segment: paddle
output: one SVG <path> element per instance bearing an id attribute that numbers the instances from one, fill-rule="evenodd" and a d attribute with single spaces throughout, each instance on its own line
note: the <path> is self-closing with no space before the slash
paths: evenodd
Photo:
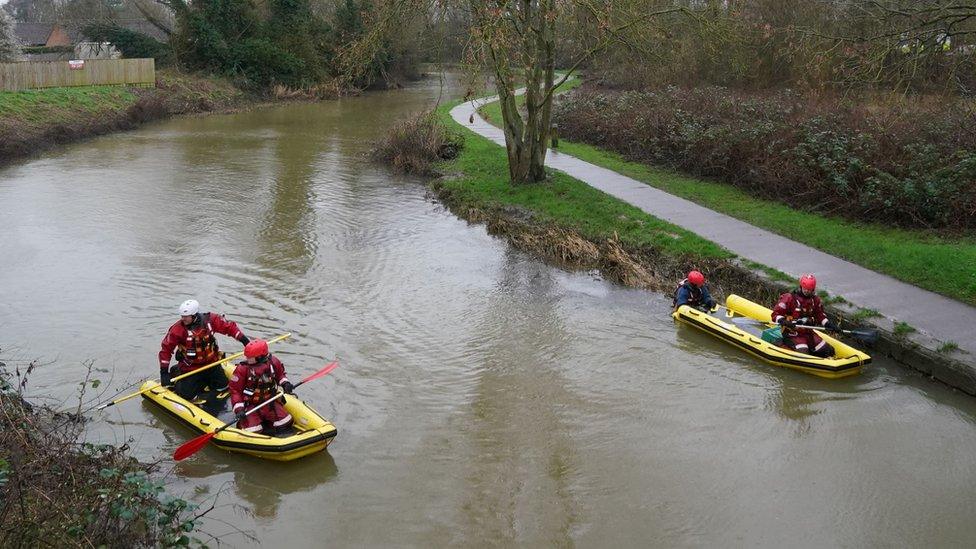
<path id="1" fill-rule="evenodd" d="M 196 453 L 218 434 L 228 428 L 237 424 L 237 421 L 232 421 L 212 432 L 203 434 L 185 443 L 176 449 L 173 455 L 174 460 L 179 461 L 191 456 Z M 338 361 L 333 361 L 320 370 L 310 375 L 294 385 L 293 390 L 298 387 L 307 382 L 325 376 L 333 370 L 338 367 Z M 284 393 L 279 391 L 275 396 L 263 402 L 247 411 L 244 416 L 249 415 L 266 406 L 282 396 Z"/>
<path id="2" fill-rule="evenodd" d="M 878 330 L 850 330 L 838 329 L 837 331 L 848 335 L 865 343 L 872 344 L 876 342 L 878 338 Z M 797 328 L 803 328 L 821 331 L 828 331 L 826 327 L 821 327 L 805 325 L 796 325 Z"/>
<path id="3" fill-rule="evenodd" d="M 878 338 L 878 334 L 877 330 L 849 330 L 839 329 L 835 331 L 848 335 L 865 343 L 872 344 L 876 342 Z M 770 322 L 766 322 L 746 317 L 738 317 L 731 319 L 734 324 L 748 324 L 765 327 L 775 327 L 779 325 Z M 809 325 L 795 325 L 796 328 L 802 328 L 830 332 L 826 327 L 813 326 Z"/>
<path id="4" fill-rule="evenodd" d="M 228 356 L 220 360 L 175 377 L 171 379 L 171 384 L 175 382 L 213 367 L 227 362 L 243 356 L 243 352 L 239 352 Z M 141 395 L 146 392 L 160 386 L 158 383 L 134 393 L 116 399 L 108 403 L 96 407 L 95 410 L 101 410 Z M 286 333 L 268 340 L 269 344 L 277 342 L 291 336 L 291 333 Z"/>

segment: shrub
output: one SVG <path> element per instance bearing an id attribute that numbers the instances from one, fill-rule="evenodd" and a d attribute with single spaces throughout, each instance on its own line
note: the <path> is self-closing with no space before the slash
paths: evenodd
<path id="1" fill-rule="evenodd" d="M 429 175 L 434 173 L 433 164 L 440 160 L 455 158 L 463 146 L 463 137 L 458 133 L 450 131 L 438 120 L 433 112 L 422 112 L 393 126 L 384 139 L 375 145 L 371 155 L 374 159 L 388 163 L 399 172 Z"/>
<path id="2" fill-rule="evenodd" d="M 268 40 L 261 38 L 255 38 L 244 41 L 234 49 L 232 54 L 234 61 L 235 72 L 244 76 L 246 85 L 267 88 L 279 83 L 288 86 L 300 86 L 306 82 L 303 78 L 304 64 L 300 59 Z"/>
<path id="3" fill-rule="evenodd" d="M 42 406 L 32 405 L 21 397 L 28 375 L 37 363 L 31 363 L 23 376 L 18 366 L 16 383 L 7 377 L 4 364 L 0 362 L 0 521 L 0 547 L 32 547 L 49 545 L 88 547 L 174 547 L 202 543 L 191 536 L 202 513 L 195 515 L 195 506 L 184 500 L 166 495 L 162 483 L 152 478 L 153 465 L 143 464 L 128 456 L 124 446 L 96 445 L 78 442 L 83 432 L 83 418 L 72 413 L 55 412 Z M 97 379 L 86 383 L 97 388 Z"/>
<path id="4" fill-rule="evenodd" d="M 855 102 L 828 96 L 803 96 L 787 90 L 770 94 L 735 92 L 722 88 L 669 88 L 640 92 L 577 91 L 558 102 L 553 115 L 563 137 L 611 149 L 632 159 L 726 181 L 760 197 L 778 200 L 800 209 L 905 227 L 976 230 L 976 133 L 971 132 L 976 115 L 957 99 L 868 97 Z"/>
<path id="5" fill-rule="evenodd" d="M 74 46 L 29 46 L 21 49 L 22 53 L 27 54 L 43 54 L 64 53 L 73 54 L 74 50 Z"/>
<path id="6" fill-rule="evenodd" d="M 124 28 L 117 25 L 104 23 L 90 24 L 82 29 L 83 34 L 92 40 L 99 42 L 108 42 L 112 44 L 127 58 L 154 58 L 158 68 L 171 64 L 173 60 L 173 53 L 170 46 L 147 35 Z"/>
<path id="7" fill-rule="evenodd" d="M 159 94 L 146 94 L 138 98 L 126 111 L 126 116 L 129 122 L 134 124 L 138 124 L 160 119 L 168 115 L 169 113 L 164 100 Z"/>

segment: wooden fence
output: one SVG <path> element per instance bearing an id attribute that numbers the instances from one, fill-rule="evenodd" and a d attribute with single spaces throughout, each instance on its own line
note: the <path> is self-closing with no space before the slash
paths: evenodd
<path id="1" fill-rule="evenodd" d="M 30 62 L 0 64 L 0 91 L 18 91 L 28 89 L 105 85 L 133 85 L 147 87 L 155 87 L 155 69 L 154 58 L 147 59 L 129 59 L 85 60 L 80 67 L 77 62 L 72 62 L 77 68 L 72 68 L 68 61 Z"/>

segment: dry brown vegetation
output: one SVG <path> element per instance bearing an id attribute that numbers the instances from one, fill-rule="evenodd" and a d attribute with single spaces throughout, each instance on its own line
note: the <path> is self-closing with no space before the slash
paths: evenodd
<path id="1" fill-rule="evenodd" d="M 397 123 L 374 148 L 371 154 L 373 159 L 390 165 L 399 172 L 426 175 L 434 174 L 433 164 L 439 161 L 454 158 L 463 146 L 463 141 L 458 134 L 449 130 L 442 124 L 438 123 L 436 116 L 432 111 L 422 112 Z"/>
<path id="2" fill-rule="evenodd" d="M 683 278 L 689 267 L 689 258 L 649 246 L 641 246 L 625 243 L 615 234 L 602 238 L 586 237 L 576 230 L 544 220 L 537 220 L 533 212 L 518 208 L 483 205 L 474 207 L 467 199 L 459 198 L 438 179 L 432 183 L 433 193 L 457 215 L 470 222 L 484 224 L 490 234 L 504 238 L 516 248 L 561 266 L 573 269 L 596 269 L 607 280 L 630 287 L 669 293 L 674 290 L 675 281 Z M 716 296 L 726 295 L 725 288 L 733 289 L 736 293 L 767 301 L 778 296 L 787 286 L 768 281 L 733 260 L 718 258 L 694 258 L 694 267 L 708 273 L 710 285 Z"/>

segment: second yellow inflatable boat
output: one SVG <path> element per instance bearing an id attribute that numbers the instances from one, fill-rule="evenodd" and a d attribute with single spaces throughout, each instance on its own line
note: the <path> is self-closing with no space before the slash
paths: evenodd
<path id="1" fill-rule="evenodd" d="M 769 324 L 772 310 L 736 295 L 730 295 L 726 301 L 727 313 L 708 313 L 683 305 L 671 315 L 676 321 L 693 326 L 733 345 L 773 365 L 789 368 L 825 378 L 839 378 L 859 374 L 863 366 L 871 362 L 871 356 L 821 331 L 820 336 L 836 349 L 832 358 L 822 358 L 788 349 L 764 338 L 763 332 L 767 332 L 773 325 Z M 736 319 L 753 319 L 745 322 L 734 322 Z"/>

